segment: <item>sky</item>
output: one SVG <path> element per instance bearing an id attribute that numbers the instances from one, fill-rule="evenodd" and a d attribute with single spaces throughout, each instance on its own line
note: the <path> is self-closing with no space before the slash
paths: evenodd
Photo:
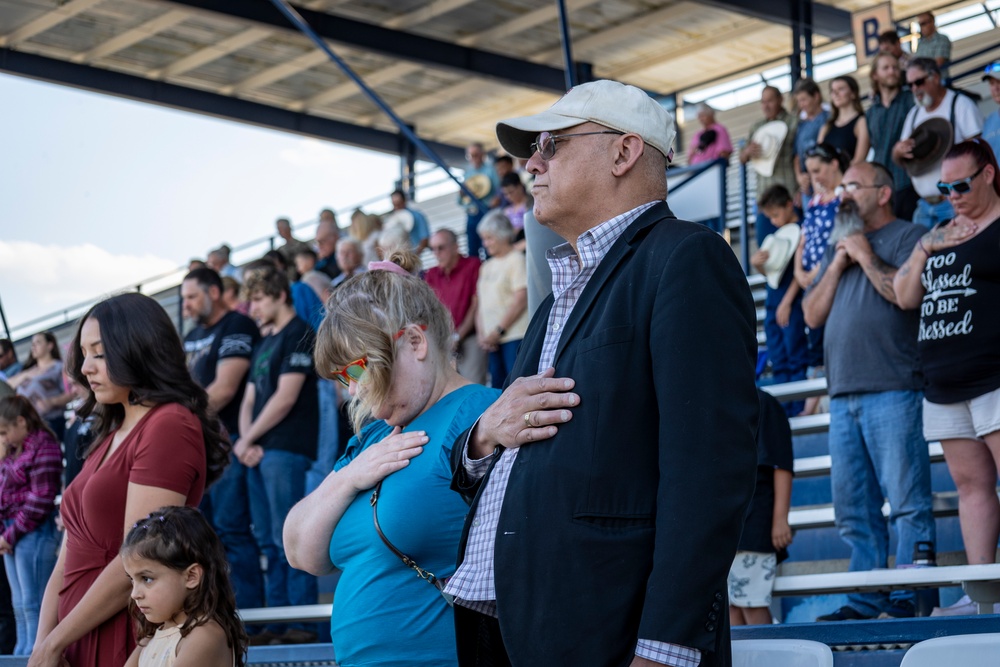
<path id="1" fill-rule="evenodd" d="M 367 200 L 388 195 L 400 173 L 397 157 L 180 111 L 0 74 L 0 277 L 0 298 L 11 328 L 59 309 L 120 290 L 143 279 L 176 269 L 225 241 L 233 247 L 272 234 L 277 217 L 289 217 L 294 225 L 314 221 L 321 208 L 346 209 Z M 262 247 L 234 259 L 250 260 L 267 248 Z"/>

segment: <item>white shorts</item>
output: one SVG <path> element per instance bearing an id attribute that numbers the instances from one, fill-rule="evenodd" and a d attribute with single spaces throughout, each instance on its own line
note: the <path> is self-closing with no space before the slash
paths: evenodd
<path id="1" fill-rule="evenodd" d="M 966 401 L 950 404 L 936 404 L 923 399 L 923 427 L 925 439 L 930 442 L 947 439 L 967 439 L 982 440 L 982 437 L 1000 429 L 1000 388 L 991 392 Z"/>
<path id="2" fill-rule="evenodd" d="M 738 551 L 728 577 L 728 588 L 730 605 L 743 608 L 750 608 L 769 607 L 772 599 L 772 594 L 777 565 L 776 554 L 744 551 Z"/>

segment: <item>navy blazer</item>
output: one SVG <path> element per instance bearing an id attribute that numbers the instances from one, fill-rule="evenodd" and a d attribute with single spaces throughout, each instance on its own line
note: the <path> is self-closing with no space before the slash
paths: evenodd
<path id="1" fill-rule="evenodd" d="M 707 227 L 675 219 L 665 202 L 648 209 L 625 231 L 601 262 L 564 327 L 555 357 L 556 377 L 572 377 L 581 402 L 554 438 L 524 446 L 519 453 L 507 486 L 496 536 L 495 575 L 498 614 L 503 641 L 514 666 L 549 665 L 628 666 L 639 637 L 701 649 L 704 667 L 730 665 L 727 581 L 755 480 L 758 401 L 754 381 L 756 355 L 755 310 L 747 281 L 729 245 Z M 551 294 L 532 318 L 510 378 L 536 374 L 552 300 Z M 454 449 L 455 487 L 472 503 L 462 540 L 460 561 L 484 480 L 468 481 L 460 464 L 465 435 Z M 459 636 L 460 646 L 477 639 Z"/>

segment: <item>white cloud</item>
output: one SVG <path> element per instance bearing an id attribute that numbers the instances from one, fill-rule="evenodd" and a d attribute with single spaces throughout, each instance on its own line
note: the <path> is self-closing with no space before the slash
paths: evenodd
<path id="1" fill-rule="evenodd" d="M 114 254 L 91 244 L 65 246 L 18 241 L 10 242 L 0 240 L 0 293 L 9 323 L 13 329 L 20 324 L 75 304 L 129 288 L 150 277 L 170 272 L 178 268 L 178 262 L 149 253 L 141 255 Z M 170 282 L 160 281 L 160 287 L 166 287 Z"/>

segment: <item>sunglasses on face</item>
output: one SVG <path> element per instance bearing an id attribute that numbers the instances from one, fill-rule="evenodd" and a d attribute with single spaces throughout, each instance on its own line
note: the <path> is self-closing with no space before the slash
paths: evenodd
<path id="1" fill-rule="evenodd" d="M 909 87 L 921 87 L 925 84 L 927 80 L 930 75 L 926 75 L 912 81 L 908 81 Z"/>
<path id="2" fill-rule="evenodd" d="M 977 170 L 974 174 L 966 178 L 957 180 L 949 183 L 938 182 L 937 187 L 940 193 L 945 197 L 949 196 L 953 192 L 963 195 L 971 191 L 973 180 L 979 176 L 983 172 L 985 165 Z"/>
<path id="3" fill-rule="evenodd" d="M 333 371 L 332 376 L 345 387 L 349 387 L 352 380 L 355 382 L 360 383 L 367 370 L 367 356 L 348 363 L 342 369 Z M 396 332 L 393 337 L 393 341 L 399 340 L 405 333 L 405 327 Z M 427 325 L 420 324 L 419 328 L 425 332 L 427 329 Z"/>
<path id="4" fill-rule="evenodd" d="M 548 132 L 542 132 L 537 136 L 536 141 L 529 146 L 532 153 L 537 152 L 543 160 L 548 161 L 554 157 L 556 150 L 556 141 L 563 140 L 573 137 L 608 134 L 617 135 L 625 134 L 621 132 L 608 130 L 609 131 L 599 131 L 559 135 L 555 135 Z"/>

